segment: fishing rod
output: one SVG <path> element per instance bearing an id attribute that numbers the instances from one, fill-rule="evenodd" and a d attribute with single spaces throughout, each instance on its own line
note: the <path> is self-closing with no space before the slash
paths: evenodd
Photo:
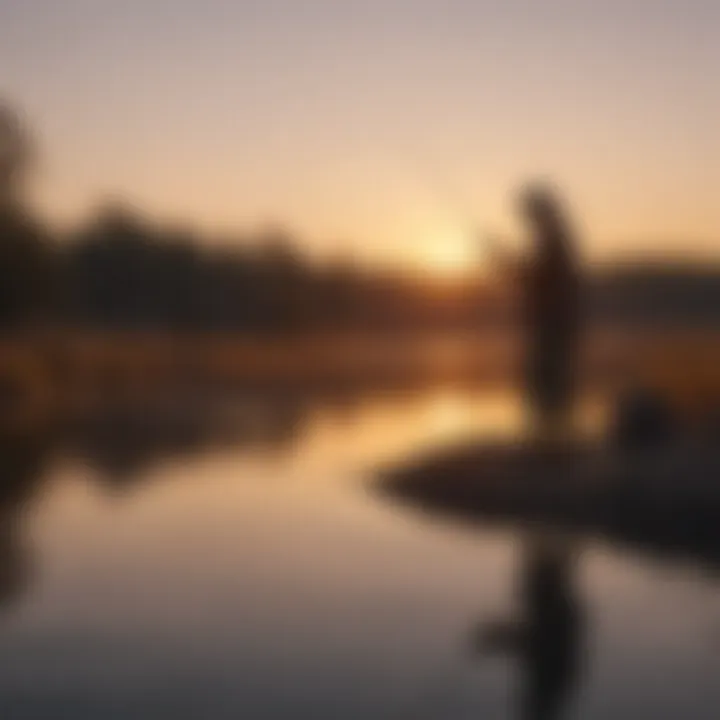
<path id="1" fill-rule="evenodd" d="M 444 207 L 449 210 L 449 214 L 458 219 L 458 226 L 466 228 L 461 233 L 473 243 L 473 250 L 471 257 L 476 260 L 482 257 L 490 260 L 490 265 L 499 267 L 511 273 L 517 265 L 517 260 L 509 249 L 514 244 L 509 239 L 489 230 L 485 223 L 481 221 L 477 213 L 471 209 L 472 203 L 468 195 L 457 187 L 457 184 L 450 181 L 449 176 L 435 164 L 419 161 L 419 153 L 404 153 L 406 158 L 413 157 L 409 163 L 418 171 L 412 174 L 416 178 L 422 178 L 422 183 L 440 203 Z"/>

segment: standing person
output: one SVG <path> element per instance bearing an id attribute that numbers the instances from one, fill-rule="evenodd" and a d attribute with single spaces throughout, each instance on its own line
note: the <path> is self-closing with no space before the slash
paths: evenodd
<path id="1" fill-rule="evenodd" d="M 580 280 L 578 263 L 575 254 L 576 242 L 561 205 L 552 189 L 543 185 L 535 185 L 522 190 L 519 202 L 520 214 L 529 234 L 531 246 L 526 260 L 516 265 L 514 276 L 520 288 L 525 337 L 524 372 L 525 394 L 530 416 L 531 431 L 534 438 L 541 441 L 561 438 L 569 432 L 575 395 L 575 378 L 579 347 L 580 313 Z"/>

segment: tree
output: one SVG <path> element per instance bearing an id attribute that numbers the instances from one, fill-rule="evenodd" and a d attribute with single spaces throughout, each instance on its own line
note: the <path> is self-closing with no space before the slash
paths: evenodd
<path id="1" fill-rule="evenodd" d="M 24 328 L 49 308 L 49 290 L 54 284 L 51 280 L 50 266 L 51 254 L 47 245 L 45 232 L 26 205 L 23 195 L 25 177 L 28 169 L 32 143 L 26 130 L 18 115 L 11 110 L 9 106 L 0 102 L 0 330 Z"/>

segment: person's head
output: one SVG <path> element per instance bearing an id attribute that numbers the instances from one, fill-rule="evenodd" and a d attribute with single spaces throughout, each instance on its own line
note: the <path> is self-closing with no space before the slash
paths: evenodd
<path id="1" fill-rule="evenodd" d="M 525 186 L 521 191 L 519 197 L 519 209 L 522 219 L 535 231 L 542 231 L 541 234 L 546 235 L 548 231 L 554 232 L 562 229 L 565 225 L 564 215 L 561 203 L 556 192 L 550 185 L 542 183 L 535 183 Z"/>

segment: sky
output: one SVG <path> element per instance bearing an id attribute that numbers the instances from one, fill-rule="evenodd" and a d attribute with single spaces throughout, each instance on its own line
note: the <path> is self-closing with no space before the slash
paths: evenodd
<path id="1" fill-rule="evenodd" d="M 720 253 L 720 84 L 714 76 L 720 64 L 720 2 L 705 0 L 253 0 L 0 0 L 0 95 L 22 111 L 34 130 L 39 148 L 37 198 L 48 217 L 68 222 L 85 216 L 105 196 L 120 196 L 161 218 L 194 224 L 220 239 L 269 224 L 286 226 L 303 237 L 307 250 L 321 255 L 354 254 L 371 261 L 410 262 L 449 268 L 465 266 L 476 253 L 467 231 L 515 232 L 512 194 L 528 179 L 550 177 L 568 199 L 589 257 L 651 252 Z"/>

